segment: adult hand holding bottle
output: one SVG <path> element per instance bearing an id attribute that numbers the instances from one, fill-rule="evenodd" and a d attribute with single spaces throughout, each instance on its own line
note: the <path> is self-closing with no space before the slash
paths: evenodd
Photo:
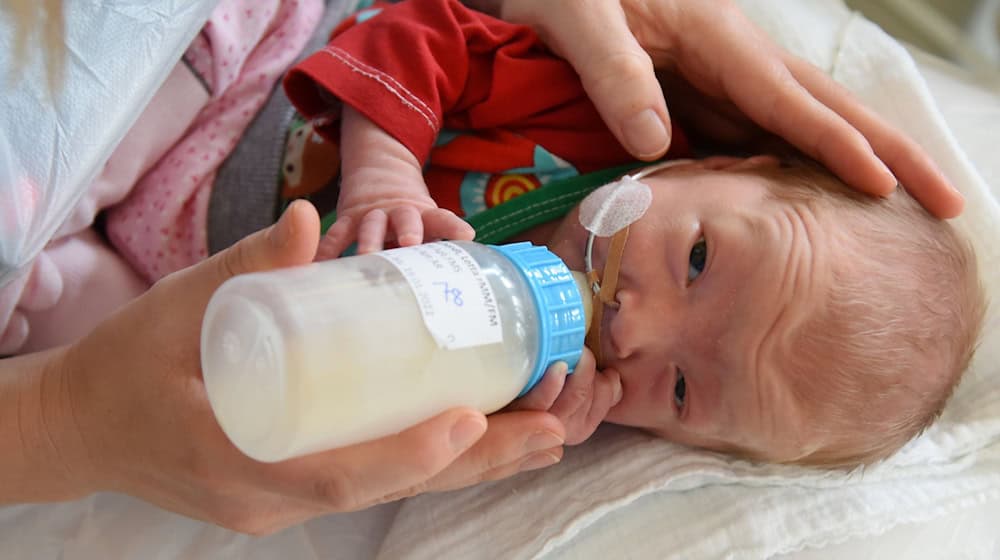
<path id="1" fill-rule="evenodd" d="M 309 263 L 315 254 L 319 228 L 317 213 L 307 202 L 294 203 L 278 223 L 198 265 L 165 278 L 73 346 L 0 361 L 0 409 L 0 448 L 8 459 L 0 467 L 0 502 L 66 501 L 104 490 L 127 493 L 176 512 L 248 533 L 266 534 L 326 513 L 350 511 L 426 491 L 448 490 L 552 464 L 562 456 L 563 442 L 584 440 L 605 415 L 619 389 L 605 376 L 595 376 L 593 359 L 587 353 L 573 376 L 566 378 L 556 365 L 536 390 L 506 411 L 487 418 L 474 409 L 452 409 L 403 432 L 374 441 L 278 463 L 258 463 L 241 454 L 223 435 L 209 406 L 200 374 L 199 333 L 204 308 L 215 289 L 233 275 Z"/>

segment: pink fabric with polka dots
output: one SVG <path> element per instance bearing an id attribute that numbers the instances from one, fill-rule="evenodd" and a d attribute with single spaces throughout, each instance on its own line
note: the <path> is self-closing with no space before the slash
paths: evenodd
<path id="1" fill-rule="evenodd" d="M 136 274 L 124 260 L 110 251 L 106 244 L 91 228 L 98 213 L 126 198 L 141 177 L 158 162 L 185 133 L 210 98 L 193 74 L 183 63 L 178 63 L 42 252 L 23 268 L 20 277 L 0 288 L 0 355 L 12 354 L 68 342 L 138 293 L 124 288 L 135 285 Z M 36 188 L 26 181 L 21 187 L 30 193 Z"/>
<path id="2" fill-rule="evenodd" d="M 322 0 L 221 0 L 201 35 L 194 41 L 185 58 L 212 90 L 212 98 L 198 116 L 186 135 L 140 180 L 127 198 L 108 212 L 107 231 L 112 244 L 141 275 L 152 281 L 197 262 L 207 255 L 206 223 L 209 196 L 216 171 L 236 145 L 240 136 L 269 97 L 274 86 L 307 42 L 322 14 Z"/>

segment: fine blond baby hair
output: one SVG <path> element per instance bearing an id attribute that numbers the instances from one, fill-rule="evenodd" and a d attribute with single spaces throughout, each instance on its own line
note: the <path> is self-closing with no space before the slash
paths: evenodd
<path id="1" fill-rule="evenodd" d="M 817 442 L 790 463 L 833 468 L 849 468 L 870 464 L 888 457 L 935 421 L 967 368 L 977 344 L 987 306 L 972 246 L 946 221 L 935 219 L 901 187 L 888 198 L 878 199 L 858 193 L 812 162 L 797 162 L 781 168 L 759 171 L 774 179 L 773 200 L 809 210 L 831 236 L 832 278 L 826 298 L 793 336 L 796 348 L 788 374 L 793 396 L 806 407 Z"/>

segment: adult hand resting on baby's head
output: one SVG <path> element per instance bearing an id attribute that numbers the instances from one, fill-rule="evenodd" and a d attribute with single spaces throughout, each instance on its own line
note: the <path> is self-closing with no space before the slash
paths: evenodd
<path id="1" fill-rule="evenodd" d="M 163 279 L 76 344 L 57 354 L 36 394 L 26 395 L 25 403 L 44 402 L 37 421 L 21 426 L 22 438 L 37 431 L 37 445 L 26 444 L 22 454 L 55 473 L 47 483 L 31 473 L 31 460 L 21 467 L 7 466 L 24 485 L 0 484 L 0 501 L 62 500 L 104 489 L 128 493 L 179 513 L 250 533 L 268 533 L 325 513 L 354 510 L 422 492 L 451 489 L 548 465 L 560 459 L 567 432 L 556 415 L 540 411 L 518 410 L 484 417 L 480 412 L 465 408 L 453 409 L 398 434 L 378 440 L 274 464 L 259 463 L 241 454 L 225 437 L 210 410 L 200 373 L 200 323 L 209 298 L 222 281 L 239 274 L 304 264 L 314 259 L 320 222 L 313 207 L 302 201 L 294 203 L 275 226 L 253 235 L 207 261 Z"/>
<path id="2" fill-rule="evenodd" d="M 476 233 L 470 225 L 450 211 L 439 207 L 428 193 L 419 161 L 404 145 L 352 108 L 345 106 L 342 113 L 340 150 L 342 175 L 336 222 L 329 229 L 320 244 L 317 259 L 337 258 L 352 243 L 356 241 L 358 255 L 382 250 L 387 239 L 394 239 L 399 246 L 411 246 L 435 239 L 472 240 Z"/>
<path id="3" fill-rule="evenodd" d="M 676 0 L 468 0 L 469 5 L 489 11 L 509 21 L 531 25 L 555 52 L 568 60 L 581 76 L 583 85 L 613 133 L 634 156 L 652 160 L 664 154 L 669 144 L 669 115 L 664 98 L 665 92 L 675 116 L 684 114 L 698 132 L 720 140 L 746 139 L 749 121 L 782 138 L 823 164 L 860 191 L 883 196 L 893 192 L 898 179 L 930 212 L 943 219 L 960 214 L 964 199 L 952 188 L 928 155 L 912 140 L 863 105 L 822 71 L 778 47 L 730 1 Z M 667 70 L 683 79 L 660 85 L 653 70 Z"/>

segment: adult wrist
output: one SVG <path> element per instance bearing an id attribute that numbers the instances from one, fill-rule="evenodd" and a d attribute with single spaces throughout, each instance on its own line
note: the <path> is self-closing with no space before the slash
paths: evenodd
<path id="1" fill-rule="evenodd" d="M 5 451 L 5 462 L 0 468 L 0 501 L 9 503 L 62 501 L 80 498 L 94 491 L 91 463 L 70 406 L 71 372 L 66 368 L 70 363 L 65 349 L 61 348 L 3 360 L 0 383 L 0 417 L 4 418 L 0 430 L 0 445 Z"/>
<path id="2" fill-rule="evenodd" d="M 56 349 L 54 359 L 48 362 L 44 373 L 45 387 L 49 392 L 43 411 L 44 428 L 51 439 L 56 456 L 52 459 L 58 461 L 65 476 L 65 484 L 72 497 L 82 497 L 98 491 L 94 459 L 86 442 L 80 421 L 81 409 L 76 405 L 81 401 L 77 398 L 79 391 L 75 389 L 84 384 L 84 363 L 76 358 L 70 347 Z"/>

